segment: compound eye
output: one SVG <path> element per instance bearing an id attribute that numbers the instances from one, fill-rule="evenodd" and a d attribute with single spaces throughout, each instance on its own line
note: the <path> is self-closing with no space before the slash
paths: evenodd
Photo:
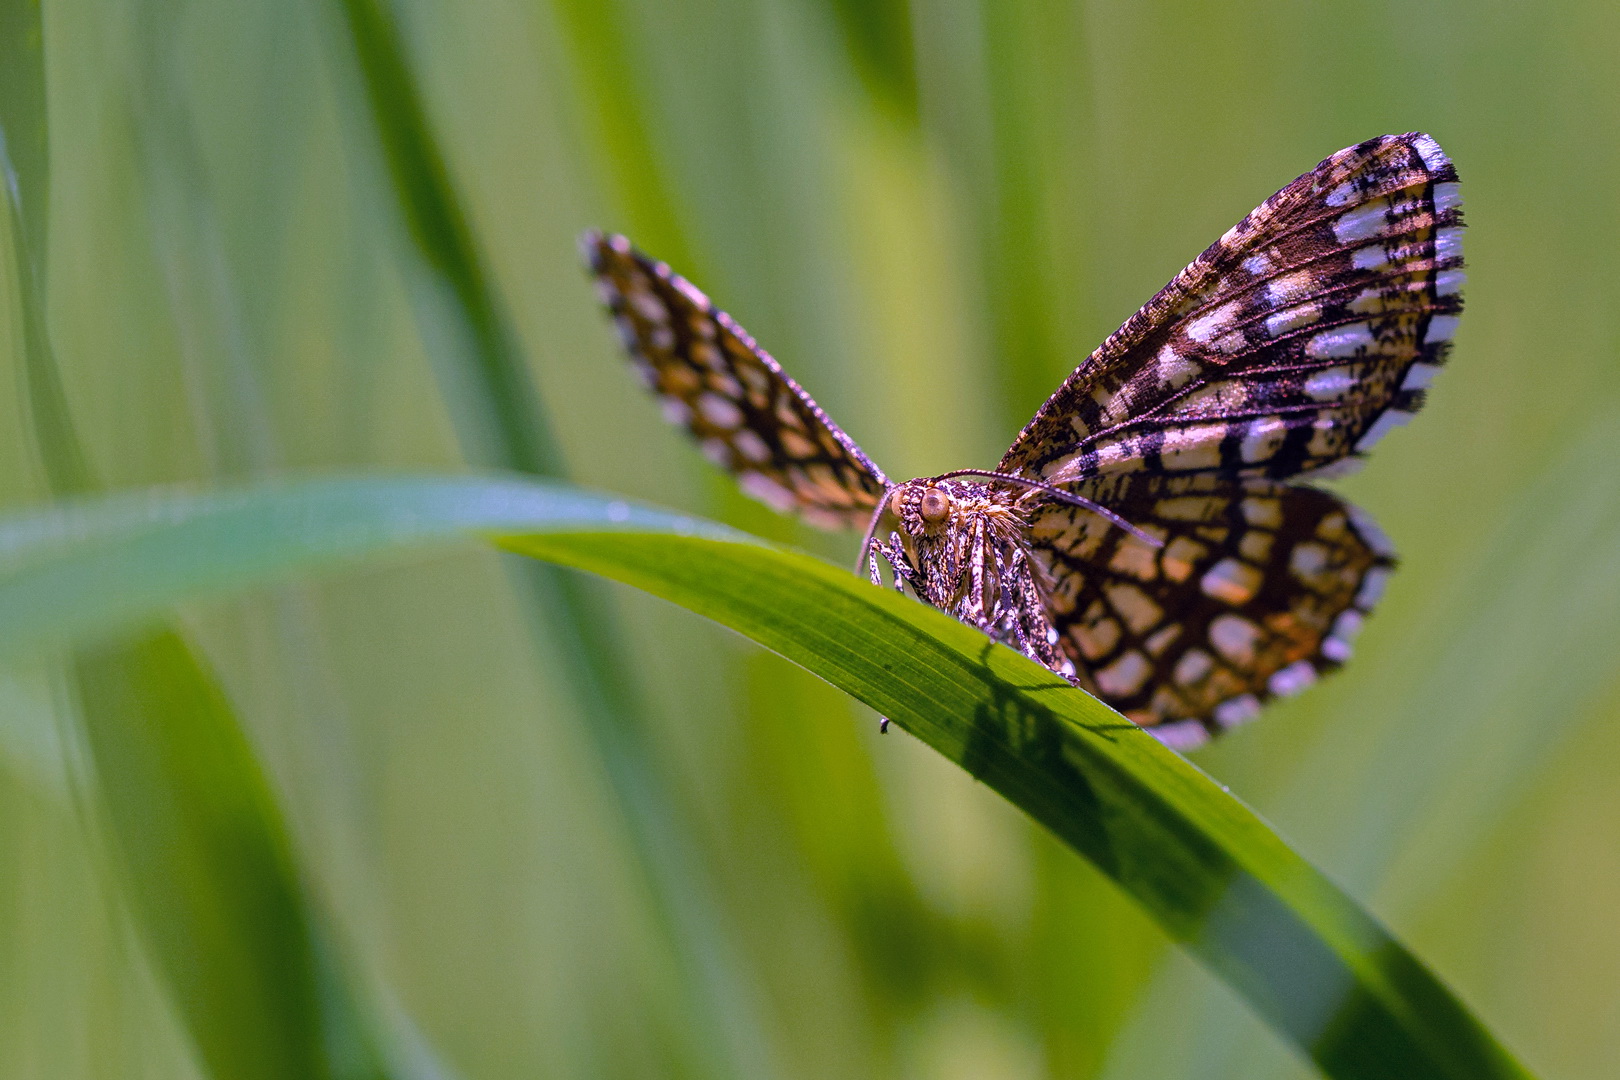
<path id="1" fill-rule="evenodd" d="M 951 503 L 949 495 L 941 489 L 929 488 L 923 494 L 918 508 L 921 518 L 927 523 L 936 525 L 945 521 L 949 517 Z"/>

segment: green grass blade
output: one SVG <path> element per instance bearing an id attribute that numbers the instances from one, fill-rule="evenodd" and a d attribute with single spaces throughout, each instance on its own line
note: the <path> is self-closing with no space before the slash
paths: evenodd
<path id="1" fill-rule="evenodd" d="M 1293 851 L 1252 812 L 1187 762 L 1098 702 L 959 622 L 809 556 L 773 547 L 718 526 L 565 488 L 519 480 L 410 478 L 338 479 L 265 487 L 228 495 L 129 497 L 64 507 L 0 524 L 0 656 L 156 617 L 169 604 L 230 593 L 303 572 L 480 533 L 512 550 L 601 574 L 654 593 L 736 629 L 878 709 L 1036 818 L 1103 871 L 1329 1076 L 1487 1080 L 1528 1075 L 1440 981 L 1356 903 Z"/>
<path id="2" fill-rule="evenodd" d="M 348 990 L 317 940 L 319 929 L 293 862 L 284 818 L 236 715 L 213 673 L 180 633 L 161 626 L 132 641 L 122 639 L 72 651 L 70 666 L 95 785 L 84 800 L 102 820 L 135 927 L 179 1013 L 206 1074 L 247 1080 L 296 1080 L 380 1075 Z M 42 15 L 37 2 L 5 2 L 0 5 L 0 164 L 21 337 L 24 402 L 48 489 L 59 495 L 92 492 L 100 486 L 77 436 L 48 331 L 43 294 L 49 184 Z"/>
<path id="3" fill-rule="evenodd" d="M 406 267 L 424 336 L 428 339 L 463 450 L 474 463 L 552 477 L 565 476 L 564 463 L 514 330 L 490 279 L 488 267 L 434 130 L 392 8 L 386 0 L 336 0 L 369 108 L 368 114 L 413 248 Z M 703 867 L 650 745 L 620 631 L 591 582 L 531 563 L 519 569 L 538 635 L 555 647 L 584 717 L 586 732 L 611 784 L 682 979 L 689 1024 L 680 1034 L 705 1075 L 761 1076 L 769 1072 L 763 1027 L 752 1015 L 751 998 L 723 926 L 718 923 Z"/>
<path id="4" fill-rule="evenodd" d="M 38 452 L 50 487 L 58 494 L 91 491 L 95 485 L 72 427 L 60 375 L 50 348 L 42 293 L 48 205 L 48 130 L 46 124 L 43 32 L 40 5 L 24 0 L 0 2 L 0 171 L 3 175 L 9 245 L 17 287 L 26 406 Z"/>
<path id="5" fill-rule="evenodd" d="M 390 8 L 384 0 L 340 0 L 334 6 L 340 9 L 374 130 L 404 224 L 428 280 L 418 290 L 418 304 L 432 303 L 421 315 L 440 335 L 434 358 L 446 366 L 446 384 L 460 389 L 465 400 L 452 403 L 468 420 L 457 425 L 470 457 L 489 465 L 545 475 L 558 475 L 564 470 L 515 335 L 488 279 L 488 271 L 451 180 L 449 166 L 435 139 Z"/>
<path id="6" fill-rule="evenodd" d="M 213 1076 L 262 1080 L 333 1077 L 325 1052 L 320 981 L 310 927 L 276 803 L 226 696 L 180 635 L 162 629 L 132 643 L 77 650 L 74 668 L 103 806 L 125 871 L 122 876 L 146 947 L 179 1005 L 201 1060 Z"/>

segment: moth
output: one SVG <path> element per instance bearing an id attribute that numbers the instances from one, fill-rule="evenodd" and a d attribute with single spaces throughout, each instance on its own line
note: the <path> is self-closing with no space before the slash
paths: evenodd
<path id="1" fill-rule="evenodd" d="M 1412 133 L 1374 138 L 1336 153 L 1270 197 L 1194 260 L 1082 362 L 1037 412 L 994 469 L 964 469 L 898 483 L 890 479 L 752 338 L 701 291 L 618 236 L 587 233 L 581 247 L 631 359 L 672 422 L 687 427 L 711 461 L 733 473 L 747 493 L 820 526 L 865 530 L 858 567 L 880 585 L 885 564 L 895 585 L 1047 666 L 1180 749 L 1255 717 L 1268 698 L 1296 693 L 1344 663 L 1393 566 L 1393 548 L 1367 515 L 1310 481 L 1342 473 L 1391 429 L 1410 420 L 1445 359 L 1462 310 L 1462 220 L 1457 172 L 1432 137 Z"/>

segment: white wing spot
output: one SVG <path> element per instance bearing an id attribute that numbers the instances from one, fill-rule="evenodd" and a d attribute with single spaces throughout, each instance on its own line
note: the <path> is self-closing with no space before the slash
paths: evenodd
<path id="1" fill-rule="evenodd" d="M 1267 299 L 1270 306 L 1277 307 L 1293 303 L 1308 294 L 1315 285 L 1315 279 L 1312 274 L 1306 271 L 1299 271 L 1275 279 L 1267 284 Z"/>
<path id="2" fill-rule="evenodd" d="M 1459 317 L 1455 315 L 1436 315 L 1431 317 L 1429 324 L 1424 337 L 1424 344 L 1431 344 L 1448 341 L 1453 337 L 1459 324 Z"/>
<path id="3" fill-rule="evenodd" d="M 1156 657 L 1161 655 L 1165 650 L 1181 634 L 1182 626 L 1177 623 L 1169 623 L 1149 637 L 1145 643 L 1150 653 Z"/>
<path id="4" fill-rule="evenodd" d="M 1246 667 L 1252 664 L 1254 657 L 1254 647 L 1261 634 L 1260 628 L 1247 619 L 1231 613 L 1225 613 L 1212 620 L 1209 630 L 1210 641 L 1218 653 L 1240 666 Z"/>
<path id="5" fill-rule="evenodd" d="M 1254 719 L 1261 712 L 1261 704 L 1253 694 L 1245 694 L 1221 703 L 1213 709 L 1213 717 L 1218 725 L 1224 730 L 1233 728 Z"/>
<path id="6" fill-rule="evenodd" d="M 744 457 L 753 462 L 761 464 L 770 460 L 772 456 L 771 450 L 760 435 L 748 428 L 742 428 L 733 434 L 732 443 Z"/>
<path id="7" fill-rule="evenodd" d="M 1160 555 L 1160 561 L 1164 574 L 1173 581 L 1180 582 L 1185 581 L 1192 571 L 1194 563 L 1207 552 L 1207 547 L 1184 536 L 1178 536 L 1171 540 Z"/>
<path id="8" fill-rule="evenodd" d="M 1283 521 L 1279 499 L 1250 496 L 1244 499 L 1241 506 L 1245 520 L 1251 525 L 1264 528 L 1279 528 Z"/>
<path id="9" fill-rule="evenodd" d="M 1401 384 L 1401 390 L 1413 390 L 1424 389 L 1430 386 L 1434 378 L 1442 369 L 1440 365 L 1431 364 L 1423 362 L 1415 362 L 1409 369 Z"/>
<path id="10" fill-rule="evenodd" d="M 1305 355 L 1314 358 L 1338 358 L 1356 355 L 1359 351 L 1374 344 L 1374 339 L 1369 326 L 1365 323 L 1355 323 L 1323 331 L 1310 338 L 1305 347 Z"/>
<path id="11" fill-rule="evenodd" d="M 1316 322 L 1321 318 L 1322 312 L 1318 304 L 1311 303 L 1290 308 L 1268 316 L 1265 321 L 1265 326 L 1268 336 L 1277 337 Z"/>
<path id="12" fill-rule="evenodd" d="M 1178 685 L 1189 686 L 1200 682 L 1212 669 L 1213 659 L 1206 651 L 1194 648 L 1184 653 L 1174 666 L 1172 677 Z"/>
<path id="13" fill-rule="evenodd" d="M 1073 628 L 1072 633 L 1084 656 L 1091 661 L 1109 653 L 1118 642 L 1122 632 L 1119 623 L 1112 619 L 1104 618 L 1092 625 L 1078 624 Z"/>
<path id="14" fill-rule="evenodd" d="M 1350 520 L 1359 536 L 1375 553 L 1391 558 L 1395 553 L 1394 544 L 1383 530 L 1368 513 L 1350 504 L 1347 508 Z"/>
<path id="15" fill-rule="evenodd" d="M 1243 532 L 1238 545 L 1240 556 L 1252 563 L 1265 564 L 1269 559 L 1275 535 L 1267 531 L 1254 529 Z"/>
<path id="16" fill-rule="evenodd" d="M 1165 746 L 1179 752 L 1198 748 L 1208 741 L 1208 732 L 1201 723 L 1195 720 L 1183 720 L 1151 726 L 1146 729 Z"/>
<path id="17" fill-rule="evenodd" d="M 1287 427 L 1284 421 L 1275 417 L 1265 417 L 1250 423 L 1240 447 L 1240 454 L 1243 461 L 1250 464 L 1268 460 L 1275 455 L 1282 445 L 1287 432 Z"/>
<path id="18" fill-rule="evenodd" d="M 1221 560 L 1205 573 L 1200 582 L 1200 588 L 1207 595 L 1233 606 L 1245 604 L 1252 600 L 1263 580 L 1262 571 L 1235 558 L 1228 557 Z"/>
<path id="19" fill-rule="evenodd" d="M 1322 642 L 1321 653 L 1325 658 L 1338 663 L 1345 663 L 1352 655 L 1352 644 L 1362 627 L 1364 618 L 1361 613 L 1352 609 L 1342 612 L 1335 621 L 1330 635 Z"/>
<path id="20" fill-rule="evenodd" d="M 1110 665 L 1097 671 L 1095 677 L 1099 689 L 1112 696 L 1127 696 L 1139 691 L 1153 668 L 1147 657 L 1140 652 L 1134 650 L 1124 654 Z"/>
<path id="21" fill-rule="evenodd" d="M 1442 215 L 1462 205 L 1460 184 L 1456 182 L 1447 182 L 1434 185 L 1433 192 L 1434 209 L 1437 215 Z"/>
<path id="22" fill-rule="evenodd" d="M 1412 146 L 1427 168 L 1432 172 L 1441 171 L 1450 161 L 1433 138 L 1426 134 L 1422 134 L 1413 140 Z"/>
<path id="23" fill-rule="evenodd" d="M 1385 567 L 1373 567 L 1367 571 L 1353 603 L 1364 611 L 1369 610 L 1380 600 L 1386 587 L 1390 571 Z"/>
<path id="24" fill-rule="evenodd" d="M 1325 204 L 1331 206 L 1342 206 L 1351 200 L 1356 195 L 1356 188 L 1353 181 L 1345 181 L 1329 192 L 1323 199 Z"/>
<path id="25" fill-rule="evenodd" d="M 1460 269 L 1451 269 L 1436 273 L 1435 288 L 1437 295 L 1443 296 L 1456 294 L 1460 292 L 1466 281 L 1466 273 Z"/>
<path id="26" fill-rule="evenodd" d="M 1213 436 L 1207 424 L 1166 432 L 1160 449 L 1160 461 L 1165 468 L 1178 471 L 1217 468 L 1220 464 L 1220 435 Z"/>
<path id="27" fill-rule="evenodd" d="M 797 501 L 795 495 L 786 487 L 762 473 L 747 471 L 738 474 L 738 483 L 745 492 L 780 512 L 785 512 L 793 508 Z"/>
<path id="28" fill-rule="evenodd" d="M 1245 259 L 1241 264 L 1242 269 L 1254 276 L 1264 276 L 1272 270 L 1272 264 L 1268 256 L 1263 253 L 1258 253 Z"/>
<path id="29" fill-rule="evenodd" d="M 735 402 L 714 393 L 704 393 L 698 396 L 696 403 L 699 414 L 711 424 L 724 429 L 731 429 L 740 426 L 743 420 L 743 414 Z"/>
<path id="30" fill-rule="evenodd" d="M 1392 430 L 1410 422 L 1414 414 L 1406 411 L 1391 408 L 1382 413 L 1356 443 L 1356 450 L 1363 453 L 1379 441 Z"/>
<path id="31" fill-rule="evenodd" d="M 1441 261 L 1461 260 L 1463 256 L 1462 241 L 1462 227 L 1447 227 L 1437 230 L 1435 241 L 1436 258 Z"/>
<path id="32" fill-rule="evenodd" d="M 1231 323 L 1238 306 L 1235 302 L 1219 307 L 1193 320 L 1186 325 L 1185 332 L 1188 337 L 1201 344 L 1210 342 L 1218 332 Z"/>
<path id="33" fill-rule="evenodd" d="M 1381 199 L 1346 212 L 1334 222 L 1333 231 L 1338 242 L 1347 244 L 1379 235 L 1385 230 L 1388 203 Z"/>
<path id="34" fill-rule="evenodd" d="M 1160 351 L 1157 358 L 1159 379 L 1170 389 L 1178 389 L 1198 375 L 1201 369 L 1199 365 L 1185 357 L 1171 346 L 1166 344 Z"/>
<path id="35" fill-rule="evenodd" d="M 1268 681 L 1268 687 L 1273 694 L 1279 696 L 1289 696 L 1299 693 L 1317 680 L 1317 673 L 1309 661 L 1299 660 L 1275 672 Z"/>
<path id="36" fill-rule="evenodd" d="M 698 308 L 707 310 L 710 306 L 710 300 L 702 291 L 683 278 L 674 277 L 671 284 Z"/>
<path id="37" fill-rule="evenodd" d="M 667 422 L 677 425 L 683 425 L 688 424 L 692 416 L 691 410 L 684 400 L 679 398 L 666 396 L 661 399 L 661 412 Z"/>
<path id="38" fill-rule="evenodd" d="M 1108 586 L 1106 592 L 1109 602 L 1131 631 L 1137 634 L 1156 624 L 1163 618 L 1164 610 L 1140 589 L 1127 583 L 1116 583 Z"/>
<path id="39" fill-rule="evenodd" d="M 1304 381 L 1303 388 L 1308 396 L 1318 401 L 1335 400 L 1343 397 L 1355 386 L 1355 379 L 1350 369 L 1346 367 L 1335 367 L 1311 373 Z"/>
<path id="40" fill-rule="evenodd" d="M 656 325 L 666 325 L 670 319 L 667 307 L 650 291 L 642 289 L 632 289 L 627 298 L 631 306 L 647 321 Z"/>
<path id="41" fill-rule="evenodd" d="M 1329 550 L 1321 544 L 1307 541 L 1296 544 L 1290 556 L 1290 568 L 1295 575 L 1301 579 L 1307 581 L 1320 575 L 1326 567 L 1329 559 Z"/>
<path id="42" fill-rule="evenodd" d="M 1389 263 L 1389 252 L 1383 244 L 1375 244 L 1356 249 L 1351 256 L 1352 266 L 1358 270 L 1370 270 L 1382 268 Z"/>

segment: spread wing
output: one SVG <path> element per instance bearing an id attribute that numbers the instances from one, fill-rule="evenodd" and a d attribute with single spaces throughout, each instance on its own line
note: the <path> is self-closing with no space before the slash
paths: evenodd
<path id="1" fill-rule="evenodd" d="M 1157 549 L 1085 509 L 1051 500 L 1034 505 L 1028 537 L 1034 561 L 1046 571 L 1045 606 L 1080 685 L 1180 749 L 1253 717 L 1268 698 L 1299 691 L 1349 658 L 1351 641 L 1380 594 L 1393 562 L 1388 541 L 1366 516 L 1326 491 L 1259 478 L 1232 479 L 1208 472 L 1183 474 L 1116 474 L 1079 483 L 1072 490 L 1115 510 L 1164 544 Z"/>
<path id="2" fill-rule="evenodd" d="M 1061 483 L 1112 472 L 1166 470 L 1280 478 L 1328 466 L 1364 451 L 1392 427 L 1409 420 L 1442 361 L 1461 309 L 1461 201 L 1455 170 L 1431 137 L 1412 133 L 1376 138 L 1336 153 L 1271 197 L 1196 259 L 1095 351 L 1043 406 L 1007 452 L 998 470 Z"/>
<path id="3" fill-rule="evenodd" d="M 664 265 L 635 251 L 625 238 L 591 232 L 582 237 L 581 247 L 635 367 L 662 402 L 666 418 L 689 429 L 707 457 L 735 474 L 744 490 L 780 511 L 796 511 L 813 523 L 828 528 L 863 528 L 889 485 L 883 473 L 747 333 L 697 289 Z"/>

